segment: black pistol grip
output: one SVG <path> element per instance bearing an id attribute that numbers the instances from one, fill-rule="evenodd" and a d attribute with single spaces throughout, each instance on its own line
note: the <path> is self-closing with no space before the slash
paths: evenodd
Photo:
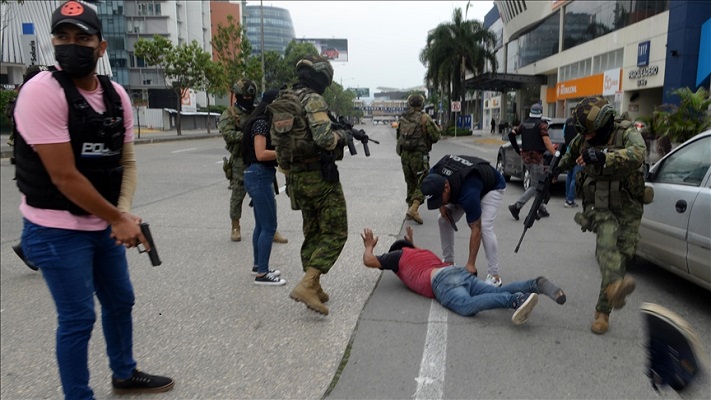
<path id="1" fill-rule="evenodd" d="M 148 253 L 152 266 L 158 266 L 162 264 L 154 241 L 151 234 L 150 228 L 148 223 L 143 222 L 139 225 L 143 234 L 146 238 L 150 247 L 150 251 Z M 147 252 L 145 251 L 140 251 L 140 248 L 138 252 Z"/>

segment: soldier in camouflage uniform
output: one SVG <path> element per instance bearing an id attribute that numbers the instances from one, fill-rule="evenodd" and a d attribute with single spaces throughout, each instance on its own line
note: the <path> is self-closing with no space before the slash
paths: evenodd
<path id="1" fill-rule="evenodd" d="M 553 174 L 570 169 L 577 164 L 584 168 L 579 174 L 576 181 L 577 196 L 582 197 L 584 210 L 576 214 L 575 221 L 581 225 L 583 231 L 591 231 L 597 235 L 596 248 L 596 257 L 601 271 L 602 279 L 594 320 L 590 330 L 597 334 L 603 334 L 608 330 L 610 310 L 622 308 L 626 302 L 625 298 L 635 289 L 634 278 L 625 275 L 627 263 L 632 260 L 638 241 L 638 232 L 643 212 L 643 203 L 650 203 L 649 193 L 645 194 L 644 178 L 641 169 L 645 158 L 646 148 L 643 138 L 630 121 L 615 121 L 612 106 L 602 97 L 590 97 L 582 100 L 573 110 L 573 123 L 579 135 L 574 138 L 570 145 L 570 151 L 565 154 Z"/>
<path id="2" fill-rule="evenodd" d="M 328 115 L 328 106 L 322 96 L 327 87 L 333 82 L 333 69 L 328 60 L 319 56 L 308 56 L 296 63 L 298 82 L 291 88 L 282 91 L 270 108 L 274 114 L 272 121 L 271 135 L 275 144 L 279 165 L 287 176 L 288 192 L 291 198 L 293 209 L 300 209 L 302 213 L 304 240 L 300 251 L 302 265 L 305 275 L 289 295 L 294 301 L 302 302 L 310 309 L 327 316 L 329 311 L 325 304 L 330 298 L 321 287 L 320 276 L 329 272 L 337 260 L 346 242 L 348 233 L 346 204 L 335 161 L 343 158 L 343 148 L 347 142 L 347 133 L 334 129 Z M 285 98 L 296 99 L 301 115 L 289 115 L 284 120 L 276 110 Z M 276 134 L 286 126 L 287 135 L 293 140 L 282 141 Z M 288 144 L 295 142 L 298 136 L 300 143 L 296 149 Z"/>
<path id="3" fill-rule="evenodd" d="M 230 181 L 231 196 L 230 200 L 231 236 L 231 241 L 241 241 L 241 232 L 240 221 L 242 214 L 243 201 L 246 195 L 246 190 L 244 186 L 244 174 L 245 166 L 242 154 L 243 131 L 244 125 L 255 107 L 254 102 L 257 89 L 255 83 L 250 80 L 243 78 L 233 85 L 232 90 L 236 97 L 234 105 L 226 109 L 219 118 L 218 128 L 226 143 L 226 148 L 230 153 L 230 158 L 225 162 L 224 168 L 226 176 Z M 276 231 L 273 241 L 279 243 L 288 243 L 287 239 Z"/>
<path id="4" fill-rule="evenodd" d="M 441 135 L 440 129 L 428 115 L 422 111 L 424 97 L 416 93 L 407 98 L 409 110 L 400 117 L 396 134 L 397 144 L 397 152 L 400 156 L 407 187 L 407 193 L 406 200 L 408 207 L 405 218 L 413 220 L 419 224 L 424 223 L 418 211 L 419 207 L 424 202 L 424 197 L 420 189 L 420 185 L 430 169 L 429 162 L 429 153 L 433 144 L 439 140 Z"/>

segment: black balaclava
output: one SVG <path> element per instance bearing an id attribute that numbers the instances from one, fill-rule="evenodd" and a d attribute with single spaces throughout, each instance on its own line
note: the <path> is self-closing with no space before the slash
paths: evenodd
<path id="1" fill-rule="evenodd" d="M 590 145 L 594 146 L 598 146 L 603 145 L 607 143 L 614 128 L 614 121 L 611 117 L 608 122 L 600 129 L 596 131 L 594 137 L 587 141 Z"/>
<path id="2" fill-rule="evenodd" d="M 241 107 L 249 111 L 250 111 L 255 108 L 254 99 L 255 98 L 245 98 L 244 96 L 238 95 L 236 97 L 236 103 Z"/>
<path id="3" fill-rule="evenodd" d="M 308 68 L 300 68 L 297 72 L 298 79 L 301 84 L 313 90 L 319 94 L 323 94 L 330 83 L 324 75 L 316 72 Z"/>

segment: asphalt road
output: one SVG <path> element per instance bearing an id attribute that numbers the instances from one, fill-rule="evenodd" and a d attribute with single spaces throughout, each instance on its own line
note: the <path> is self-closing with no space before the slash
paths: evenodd
<path id="1" fill-rule="evenodd" d="M 536 223 L 527 234 L 518 254 L 512 253 L 523 227 L 504 209 L 522 192 L 520 182 L 510 182 L 496 223 L 502 275 L 505 282 L 545 275 L 566 290 L 568 301 L 563 307 L 543 296 L 526 325 L 512 325 L 510 310 L 490 310 L 470 318 L 460 317 L 406 289 L 391 271 L 380 272 L 362 267 L 362 229 L 368 225 L 380 236 L 379 251 L 385 252 L 390 243 L 404 233 L 405 185 L 394 147 L 394 130 L 385 126 L 365 126 L 366 131 L 382 145 L 371 144 L 372 157 L 346 155 L 339 167 L 348 205 L 349 239 L 335 267 L 321 282 L 331 296 L 330 315 L 324 318 L 287 298 L 300 276 L 301 215 L 290 209 L 287 196 L 277 195 L 279 227 L 290 243 L 273 247 L 272 267 L 280 269 L 288 283 L 282 287 L 259 287 L 252 284 L 251 210 L 244 204 L 243 242 L 229 241 L 228 189 L 220 166 L 225 146 L 220 138 L 137 145 L 139 180 L 133 211 L 149 222 L 164 265 L 152 268 L 147 256 L 128 251 L 136 297 L 134 312 L 134 353 L 141 369 L 174 377 L 177 383 L 173 392 L 140 398 L 256 399 L 277 398 L 289 399 L 528 398 L 650 398 L 655 396 L 644 375 L 643 326 L 637 309 L 642 302 L 658 302 L 681 314 L 699 330 L 706 349 L 711 348 L 709 293 L 643 261 L 630 270 L 639 283 L 626 308 L 612 314 L 610 332 L 600 337 L 589 331 L 599 284 L 599 273 L 594 257 L 594 236 L 581 233 L 572 220 L 575 210 L 564 209 L 559 187 L 549 206 L 551 217 Z M 0 309 L 0 398 L 9 399 L 62 397 L 54 355 L 55 308 L 40 274 L 25 268 L 10 249 L 21 237 L 21 217 L 17 209 L 20 197 L 12 178 L 14 167 L 1 159 Z M 433 162 L 446 153 L 472 154 L 494 161 L 499 140 L 488 136 L 442 140 L 432 151 Z M 91 383 L 97 398 L 118 398 L 112 394 L 100 323 L 96 325 L 90 348 Z M 438 253 L 440 246 L 435 212 L 420 208 L 426 224 L 415 227 L 415 242 Z M 459 229 L 455 259 L 465 261 L 467 229 Z M 486 271 L 483 250 L 478 259 L 479 270 Z"/>

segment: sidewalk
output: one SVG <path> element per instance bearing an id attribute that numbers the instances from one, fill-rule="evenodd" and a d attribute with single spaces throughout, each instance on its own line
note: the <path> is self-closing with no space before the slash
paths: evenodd
<path id="1" fill-rule="evenodd" d="M 183 130 L 179 137 L 176 130 L 167 131 L 163 131 L 152 129 L 140 128 L 140 138 L 136 127 L 134 133 L 135 137 L 135 144 L 140 144 L 153 143 L 167 141 L 190 140 L 221 137 L 218 129 L 211 129 L 209 135 L 206 129 L 187 130 Z M 12 154 L 12 147 L 7 144 L 9 133 L 3 132 L 0 136 L 0 145 L 1 153 L 0 158 L 9 158 Z"/>

